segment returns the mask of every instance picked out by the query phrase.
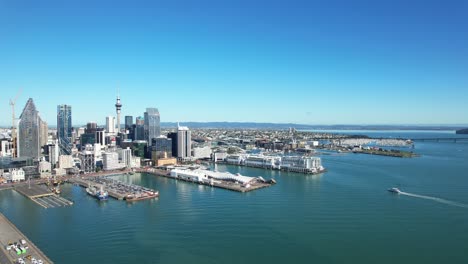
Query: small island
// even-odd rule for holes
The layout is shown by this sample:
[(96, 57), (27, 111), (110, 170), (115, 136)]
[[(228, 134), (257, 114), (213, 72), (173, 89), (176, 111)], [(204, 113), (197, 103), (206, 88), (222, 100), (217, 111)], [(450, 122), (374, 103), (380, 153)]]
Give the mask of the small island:
[(456, 131), (456, 134), (468, 134), (468, 128), (464, 129), (461, 129)]

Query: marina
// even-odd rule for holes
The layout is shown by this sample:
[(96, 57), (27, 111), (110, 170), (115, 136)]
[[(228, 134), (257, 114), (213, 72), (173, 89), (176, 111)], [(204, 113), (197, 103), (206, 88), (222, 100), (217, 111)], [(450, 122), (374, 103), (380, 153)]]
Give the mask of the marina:
[[(86, 179), (80, 178), (76, 178), (70, 179), (70, 182), (81, 186), (87, 188), (87, 192), (93, 188), (94, 188), (107, 193), (107, 195), (118, 200), (136, 201), (155, 198), (159, 196), (159, 192), (151, 189), (136, 185), (124, 183), (120, 181), (116, 180), (108, 176), (103, 177), (87, 177)], [(102, 198), (96, 197), (100, 200), (106, 200)]]

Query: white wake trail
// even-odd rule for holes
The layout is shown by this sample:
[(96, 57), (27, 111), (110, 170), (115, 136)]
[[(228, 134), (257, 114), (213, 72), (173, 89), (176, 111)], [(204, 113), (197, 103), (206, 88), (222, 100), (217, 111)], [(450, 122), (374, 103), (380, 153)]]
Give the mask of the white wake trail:
[(411, 193), (404, 192), (400, 192), (401, 195), (404, 195), (418, 198), (430, 200), (445, 204), (458, 207), (467, 208), (468, 210), (468, 205), (452, 201), (446, 200), (441, 198), (429, 196), (420, 195)]

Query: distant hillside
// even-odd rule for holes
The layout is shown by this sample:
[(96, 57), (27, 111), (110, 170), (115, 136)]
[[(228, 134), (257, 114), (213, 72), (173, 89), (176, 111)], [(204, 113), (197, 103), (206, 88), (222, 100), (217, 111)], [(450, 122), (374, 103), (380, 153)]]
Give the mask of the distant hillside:
[[(287, 129), (291, 127), (300, 130), (435, 130), (433, 131), (442, 130), (455, 130), (463, 128), (462, 126), (454, 126), (432, 125), (423, 126), (413, 125), (311, 125), (288, 123), (266, 123), (244, 122), (180, 122), (180, 125), (187, 126), (190, 128), (213, 128), (236, 129), (242, 128), (249, 129)], [(161, 126), (166, 128), (177, 127), (177, 122), (162, 122)]]
[(461, 129), (456, 131), (456, 134), (468, 134), (468, 128), (464, 129)]

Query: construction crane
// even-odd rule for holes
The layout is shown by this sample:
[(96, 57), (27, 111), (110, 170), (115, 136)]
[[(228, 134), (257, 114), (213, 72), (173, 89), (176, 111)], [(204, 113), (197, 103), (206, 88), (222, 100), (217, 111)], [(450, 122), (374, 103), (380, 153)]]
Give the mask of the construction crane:
[(20, 88), (17, 93), (16, 96), (13, 100), (11, 98), (9, 102), (12, 110), (12, 123), (11, 136), (13, 145), (12, 156), (12, 157), (16, 157), (17, 156), (16, 149), (17, 151), (16, 140), (16, 136), (17, 138), (16, 131), (16, 124), (15, 109), (15, 105), (18, 98), (21, 95), (22, 89)]

